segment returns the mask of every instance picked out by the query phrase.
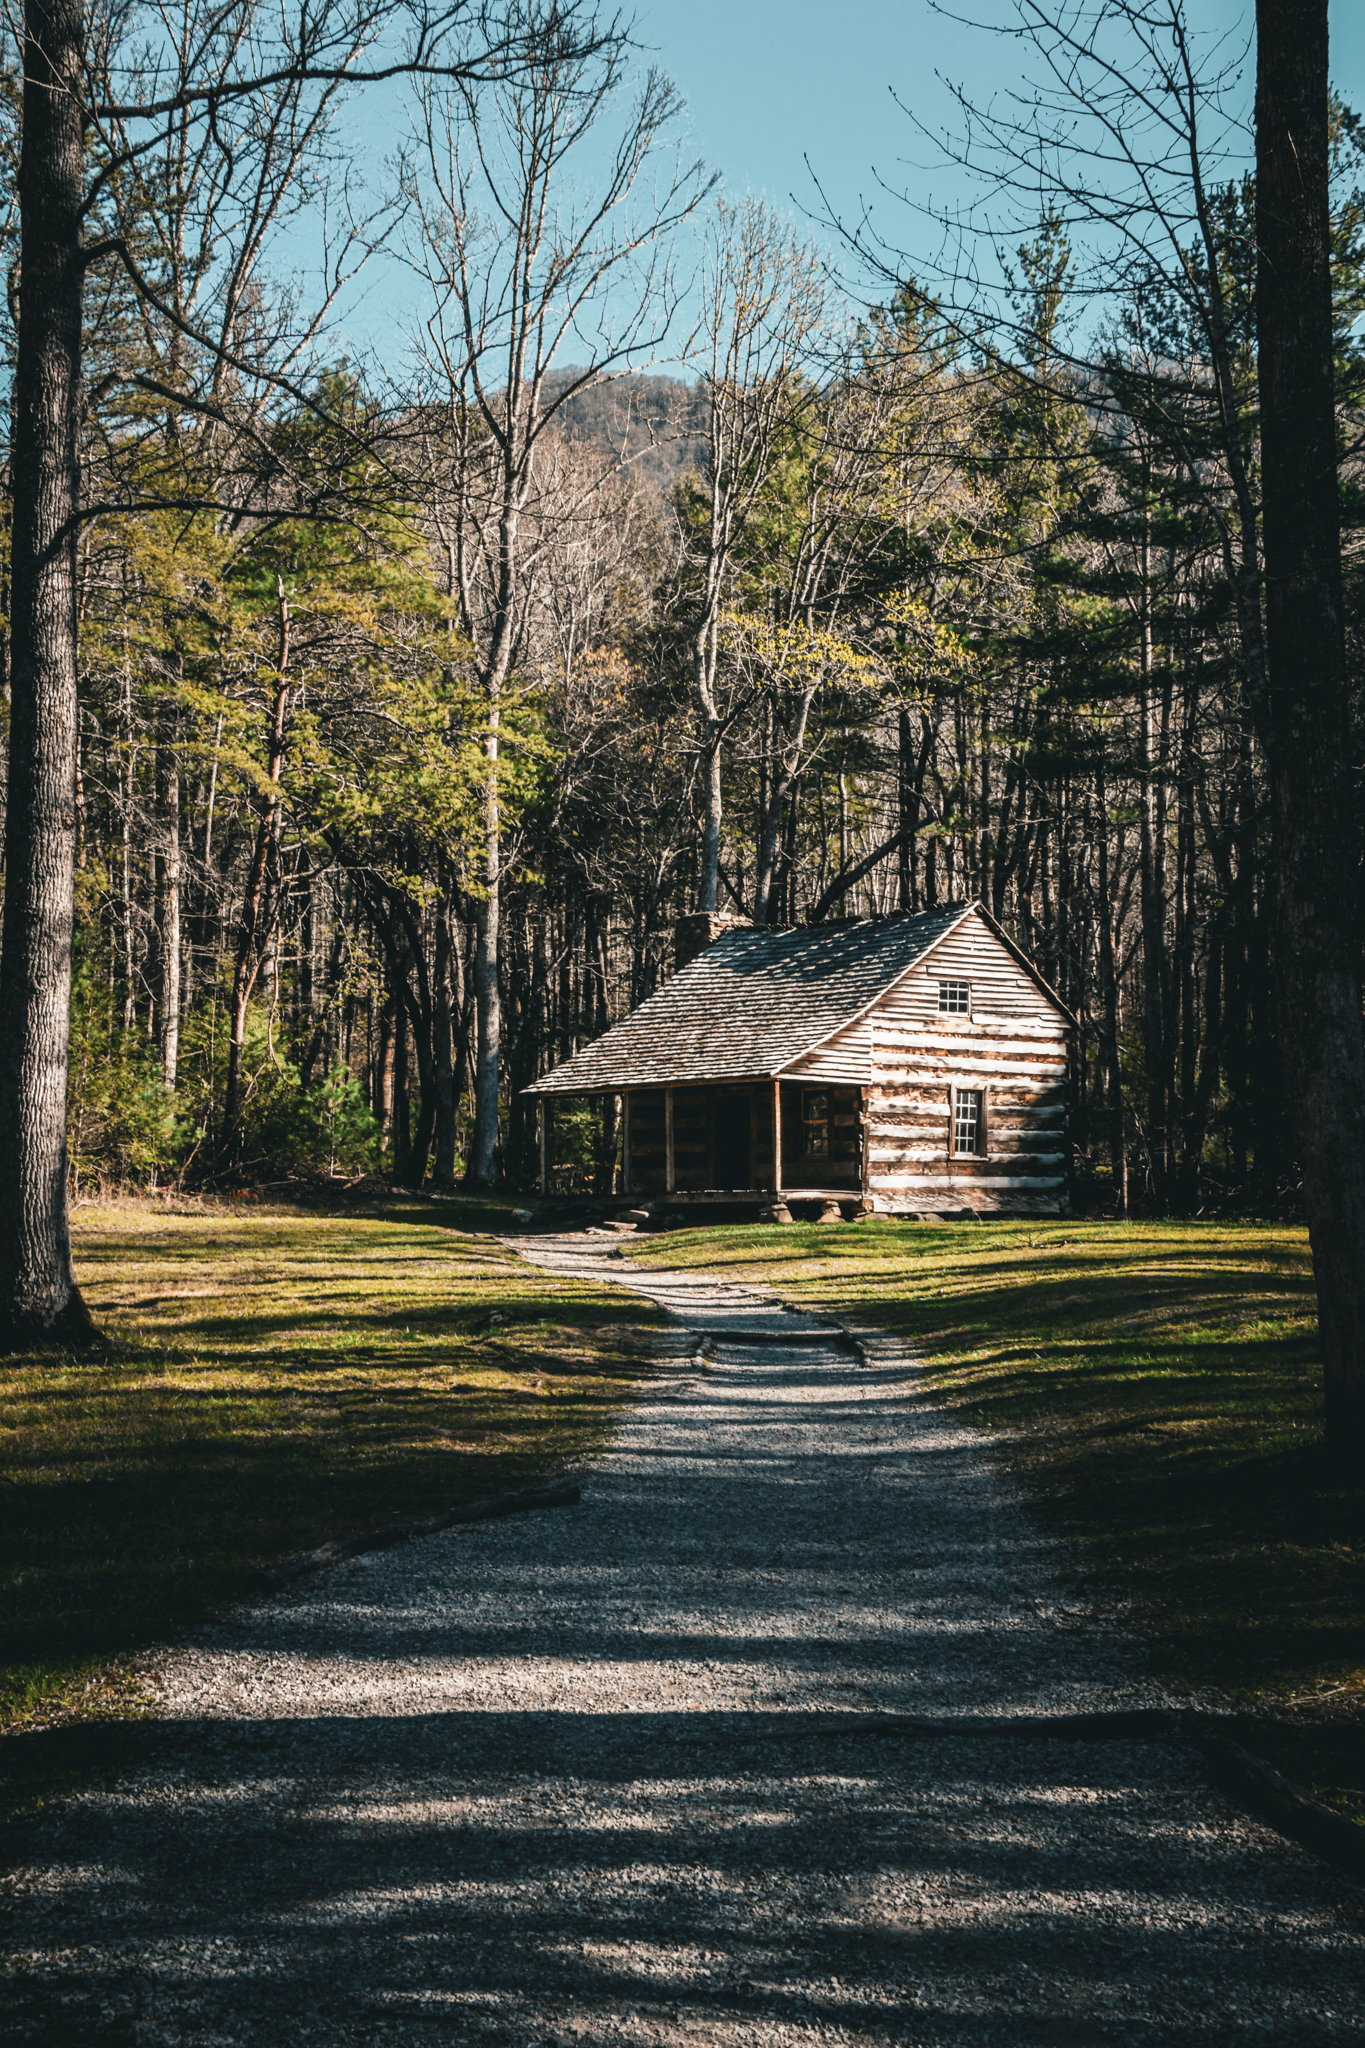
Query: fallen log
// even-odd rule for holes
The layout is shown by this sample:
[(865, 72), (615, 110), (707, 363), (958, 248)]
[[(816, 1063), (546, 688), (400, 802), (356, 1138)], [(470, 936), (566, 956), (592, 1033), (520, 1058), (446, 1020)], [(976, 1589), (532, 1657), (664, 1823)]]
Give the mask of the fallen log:
[(361, 1554), (386, 1548), (409, 1540), (451, 1528), (538, 1510), (576, 1505), (582, 1494), (577, 1484), (563, 1483), (550, 1487), (509, 1492), (475, 1501), (432, 1518), (397, 1524), (354, 1538), (330, 1542), (311, 1552), (299, 1554), (263, 1574), (265, 1584), (273, 1591), (299, 1578)]

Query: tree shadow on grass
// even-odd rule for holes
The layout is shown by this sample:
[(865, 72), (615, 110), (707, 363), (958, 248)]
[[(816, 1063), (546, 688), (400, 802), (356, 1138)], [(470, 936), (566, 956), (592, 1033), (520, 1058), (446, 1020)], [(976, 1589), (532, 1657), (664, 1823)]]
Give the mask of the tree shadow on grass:
[(655, 1318), (642, 1303), (551, 1282), (489, 1247), (432, 1252), (440, 1237), (385, 1215), (382, 1229), (287, 1218), (242, 1230), (235, 1218), (177, 1219), (149, 1230), (95, 1233), (95, 1267), (134, 1300), (108, 1304), (109, 1354), (86, 1361), (10, 1358), (0, 1378), (10, 1462), (0, 1494), (0, 1634), (5, 1642), (0, 1719), (47, 1694), (73, 1705), (72, 1683), (101, 1658), (129, 1656), (211, 1607), (259, 1591), (261, 1571), (289, 1553), (403, 1520), (419, 1519), (542, 1479), (602, 1442), (635, 1385), (658, 1369), (627, 1328)]

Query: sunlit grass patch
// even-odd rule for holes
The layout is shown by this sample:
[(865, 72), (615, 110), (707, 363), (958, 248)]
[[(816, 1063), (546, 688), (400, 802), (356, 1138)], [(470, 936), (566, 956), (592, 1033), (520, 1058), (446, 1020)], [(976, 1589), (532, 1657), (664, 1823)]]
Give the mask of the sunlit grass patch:
[(91, 1360), (33, 1355), (0, 1359), (0, 1725), (16, 1726), (136, 1706), (135, 1654), (196, 1614), (257, 1590), (262, 1569), (289, 1553), (541, 1479), (601, 1444), (633, 1383), (650, 1370), (638, 1326), (660, 1319), (634, 1299), (537, 1271), (488, 1239), (460, 1234), (458, 1207), (396, 1200), (379, 1214), (340, 1216), (247, 1205), (171, 1212), (151, 1202), (81, 1207), (75, 1217), (77, 1273), (108, 1347)]
[(1165, 1676), (1190, 1687), (1216, 1687), (1240, 1697), (1365, 1696), (1365, 1485), (1333, 1468), (1323, 1456), (1314, 1297), (1305, 1231), (1252, 1225), (1045, 1221), (930, 1225), (873, 1220), (852, 1226), (801, 1225), (677, 1232), (630, 1247), (644, 1261), (713, 1267), (730, 1279), (767, 1283), (801, 1305), (904, 1333), (927, 1366), (926, 1391), (990, 1431), (1058, 1523), (1083, 1539), (1092, 1592), (1150, 1635)]

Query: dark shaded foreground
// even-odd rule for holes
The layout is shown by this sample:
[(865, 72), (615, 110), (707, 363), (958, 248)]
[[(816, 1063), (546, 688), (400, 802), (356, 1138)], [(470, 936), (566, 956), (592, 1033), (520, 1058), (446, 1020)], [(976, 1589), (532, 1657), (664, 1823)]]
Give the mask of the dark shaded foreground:
[[(1065, 2042), (1358, 2040), (1361, 1912), (1327, 1872), (1222, 1809), (1192, 1754), (1159, 1745), (1031, 1743), (1027, 1784), (1000, 1743), (975, 1742), (869, 1759), (865, 1740), (767, 1731), (756, 1758), (750, 1717), (458, 1714), (160, 1725), (156, 1749), (115, 1798), (77, 1806), (48, 1838), (50, 1888), (29, 1926), (39, 1947), (12, 1985), (15, 2039), (421, 2041), (673, 2038)], [(1082, 1841), (1052, 1834), (1057, 1805), (1083, 1815)]]
[(29, 1835), (18, 1874), (10, 2009), (17, 2041), (225, 2044), (570, 2043), (851, 2044), (1354, 2043), (1365, 1971), (1365, 1894), (1226, 1800), (1180, 1741), (892, 1740), (835, 1728), (851, 1716), (1075, 1713), (1162, 1706), (1121, 1636), (1075, 1631), (1057, 1548), (1044, 1539), (978, 1439), (915, 1400), (913, 1370), (890, 1349), (862, 1365), (843, 1347), (753, 1345), (736, 1303), (712, 1364), (655, 1384), (573, 1509), (433, 1537), (355, 1560), (204, 1631), (166, 1664), (163, 1722), (134, 1734), (115, 1786), (84, 1795)]

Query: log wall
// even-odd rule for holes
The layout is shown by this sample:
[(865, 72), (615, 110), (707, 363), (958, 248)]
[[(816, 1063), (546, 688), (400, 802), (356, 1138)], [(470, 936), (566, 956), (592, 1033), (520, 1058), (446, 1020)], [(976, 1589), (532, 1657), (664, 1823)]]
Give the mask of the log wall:
[[(822, 1045), (792, 1061), (782, 1074), (783, 1186), (860, 1189), (875, 1210), (898, 1214), (957, 1212), (1060, 1213), (1066, 1209), (1068, 1018), (982, 918), (968, 916), (867, 1010)], [(674, 1185), (678, 1193), (770, 1187), (773, 1175), (772, 1082), (678, 1085), (672, 1089)], [(665, 1192), (667, 1129), (664, 1090), (631, 1091), (631, 1187), (640, 1196)], [(955, 1089), (980, 1090), (985, 1107), (981, 1156), (954, 1156), (952, 1104)], [(803, 1157), (802, 1088), (818, 1087), (829, 1098), (828, 1152), (820, 1158)], [(938, 1007), (941, 980), (966, 981), (972, 990), (970, 1014), (944, 1013)]]
[[(1013, 956), (981, 920), (971, 918), (951, 934), (881, 999), (872, 1012), (872, 1077), (864, 1100), (868, 1195), (877, 1210), (910, 1214), (970, 1209), (978, 1212), (1059, 1213), (1066, 1208), (1067, 1170), (1066, 1101), (1067, 1021)], [(985, 1107), (984, 1157), (952, 1156), (952, 1098), (956, 1088), (981, 1090)], [(952, 1015), (939, 1012), (939, 982), (947, 978), (971, 984), (971, 1015)]]

